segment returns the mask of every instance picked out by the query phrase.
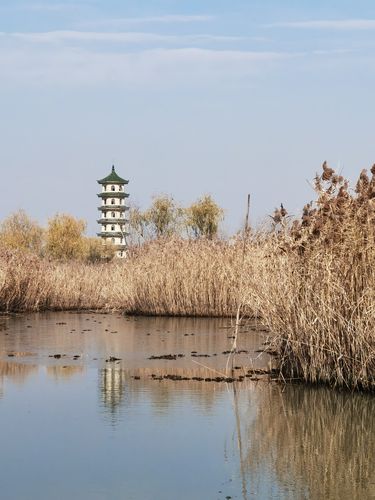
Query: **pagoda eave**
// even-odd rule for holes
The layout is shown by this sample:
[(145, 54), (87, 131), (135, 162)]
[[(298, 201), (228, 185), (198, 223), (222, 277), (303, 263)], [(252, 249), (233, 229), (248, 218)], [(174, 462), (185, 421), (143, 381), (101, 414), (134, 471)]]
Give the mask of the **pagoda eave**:
[(97, 181), (100, 184), (128, 184), (129, 181), (122, 178), (116, 173), (114, 165), (112, 165), (111, 173), (109, 175), (104, 178)]
[(130, 209), (129, 208), (129, 207), (125, 205), (103, 205), (98, 207), (98, 210), (105, 211), (118, 211), (123, 212)]
[(119, 238), (129, 236), (129, 233), (125, 231), (123, 232), (103, 232), (97, 233), (97, 236), (105, 238)]
[(98, 219), (97, 222), (99, 224), (126, 224), (129, 222), (128, 219), (120, 218), (100, 218), (102, 219)]
[(129, 180), (122, 179), (120, 180), (107, 180), (101, 179), (103, 180), (98, 180), (97, 183), (101, 185), (112, 185), (110, 184), (117, 185), (125, 185), (129, 183)]
[(103, 192), (96, 195), (100, 198), (115, 198), (113, 199), (119, 198), (121, 199), (129, 197), (129, 195), (128, 193), (116, 191), (117, 192)]

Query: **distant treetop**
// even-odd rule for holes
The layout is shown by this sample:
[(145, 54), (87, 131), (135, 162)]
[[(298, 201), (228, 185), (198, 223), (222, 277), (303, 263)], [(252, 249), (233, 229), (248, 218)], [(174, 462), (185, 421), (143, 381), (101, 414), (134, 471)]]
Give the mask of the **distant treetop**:
[(110, 174), (104, 178), (100, 180), (96, 181), (100, 184), (112, 183), (115, 184), (128, 184), (129, 181), (119, 177), (115, 170), (115, 168), (116, 167), (112, 166), (112, 170)]

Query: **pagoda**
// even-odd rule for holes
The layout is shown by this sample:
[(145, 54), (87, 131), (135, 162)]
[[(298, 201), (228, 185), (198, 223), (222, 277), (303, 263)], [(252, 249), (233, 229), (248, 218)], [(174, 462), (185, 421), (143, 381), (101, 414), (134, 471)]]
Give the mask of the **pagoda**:
[(115, 246), (116, 256), (122, 258), (126, 256), (126, 238), (128, 235), (127, 229), (128, 221), (126, 217), (126, 212), (129, 208), (125, 203), (125, 199), (129, 197), (129, 194), (125, 193), (125, 186), (129, 181), (122, 178), (116, 173), (114, 165), (112, 171), (107, 177), (97, 181), (102, 187), (101, 193), (97, 194), (101, 200), (101, 206), (97, 208), (101, 211), (101, 218), (97, 221), (101, 226), (101, 232), (96, 234), (102, 238), (103, 244), (110, 244)]

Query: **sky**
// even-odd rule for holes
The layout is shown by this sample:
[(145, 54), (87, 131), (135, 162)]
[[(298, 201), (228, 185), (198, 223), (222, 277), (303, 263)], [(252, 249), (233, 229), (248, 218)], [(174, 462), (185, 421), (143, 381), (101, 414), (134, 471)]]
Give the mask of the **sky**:
[(258, 224), (282, 202), (291, 215), (298, 215), (304, 204), (315, 197), (310, 183), (324, 160), (354, 182), (362, 168), (370, 168), (375, 161), (375, 141), (373, 125), (375, 106), (375, 3), (371, 0), (126, 0), (0, 0), (0, 219), (21, 208), (43, 225), (56, 213), (69, 213), (87, 221), (89, 234), (96, 233), (99, 201), (97, 180), (107, 175), (114, 164), (119, 175), (129, 180), (130, 203), (146, 209), (155, 195), (167, 193), (186, 206), (208, 193), (225, 209), (224, 233), (229, 234), (239, 229), (243, 221), (248, 192), (251, 196), (251, 221)]

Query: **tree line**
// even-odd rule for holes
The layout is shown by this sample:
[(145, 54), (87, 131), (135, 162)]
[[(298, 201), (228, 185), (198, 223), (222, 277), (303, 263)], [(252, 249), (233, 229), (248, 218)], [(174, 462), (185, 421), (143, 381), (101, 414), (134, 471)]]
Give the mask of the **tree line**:
[(210, 195), (205, 195), (188, 207), (184, 208), (179, 205), (171, 196), (166, 195), (162, 195), (154, 198), (150, 207), (146, 210), (142, 211), (137, 207), (132, 207), (130, 211), (129, 218), (130, 240), (132, 244), (139, 244), (144, 241), (166, 237), (177, 236), (192, 238), (201, 238), (212, 239), (217, 237), (220, 223), (223, 219), (224, 213), (223, 209), (216, 203)]
[[(110, 244), (104, 245), (102, 239), (95, 237), (89, 237), (85, 235), (87, 225), (85, 221), (68, 214), (57, 214), (48, 220), (47, 228), (43, 228), (28, 216), (24, 210), (19, 210), (6, 218), (0, 225), (0, 247), (26, 251), (30, 251), (40, 256), (58, 260), (84, 260), (90, 262), (109, 260), (114, 256), (114, 247)], [(224, 213), (210, 195), (205, 195), (188, 207), (182, 208), (171, 196), (161, 195), (154, 198), (149, 208), (143, 211), (138, 207), (131, 207), (129, 213), (129, 234), (126, 240), (129, 246), (141, 245), (147, 241), (175, 236), (196, 239), (201, 238), (212, 239), (218, 236), (219, 225), (223, 218)]]

